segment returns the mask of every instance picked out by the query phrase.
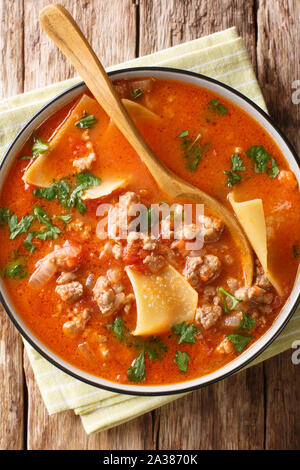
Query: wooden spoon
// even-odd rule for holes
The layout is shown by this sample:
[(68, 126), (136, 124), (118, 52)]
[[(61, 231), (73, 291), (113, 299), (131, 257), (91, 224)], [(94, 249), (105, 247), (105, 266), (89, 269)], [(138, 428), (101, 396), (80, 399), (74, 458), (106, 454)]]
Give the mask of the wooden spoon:
[(71, 15), (62, 5), (52, 4), (43, 9), (40, 15), (40, 23), (44, 30), (70, 61), (102, 107), (135, 150), (150, 172), (161, 189), (172, 198), (178, 198), (191, 199), (198, 203), (204, 204), (214, 214), (224, 221), (241, 252), (245, 285), (251, 285), (253, 274), (253, 261), (252, 250), (243, 231), (231, 212), (223, 205), (215, 199), (199, 189), (189, 184), (177, 176), (163, 164), (153, 152), (139, 132), (123, 105), (102, 65)]

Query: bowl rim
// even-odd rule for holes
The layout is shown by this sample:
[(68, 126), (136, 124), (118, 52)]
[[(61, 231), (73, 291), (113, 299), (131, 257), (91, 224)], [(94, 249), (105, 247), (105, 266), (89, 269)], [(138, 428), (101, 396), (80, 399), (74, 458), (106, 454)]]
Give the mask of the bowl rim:
[[(253, 354), (235, 367), (217, 377), (208, 380), (204, 382), (190, 386), (186, 385), (189, 382), (181, 382), (177, 384), (179, 388), (175, 390), (153, 391), (142, 391), (147, 387), (155, 387), (155, 388), (171, 386), (175, 384), (157, 385), (132, 385), (137, 390), (122, 390), (123, 384), (119, 384), (109, 381), (113, 385), (101, 384), (95, 382), (91, 379), (79, 375), (81, 371), (84, 375), (86, 372), (71, 364), (68, 365), (75, 368), (78, 373), (72, 371), (66, 366), (60, 364), (59, 360), (63, 361), (67, 366), (68, 363), (36, 337), (36, 335), (29, 329), (31, 336), (27, 333), (8, 305), (3, 294), (4, 288), (0, 283), (0, 300), (7, 315), (23, 338), (44, 358), (54, 366), (70, 376), (96, 388), (133, 396), (163, 396), (174, 395), (191, 392), (215, 383), (230, 376), (244, 368), (256, 359), (261, 353), (267, 349), (283, 330), (293, 315), (300, 303), (300, 291), (285, 319), (270, 338)], [(219, 86), (232, 93), (252, 107), (269, 123), (281, 138), (286, 145), (294, 159), (300, 170), (300, 159), (289, 140), (269, 115), (249, 98), (230, 86), (212, 78), (199, 73), (172, 67), (150, 66), (142, 66), (117, 69), (107, 73), (112, 77), (127, 72), (131, 73), (140, 72), (151, 75), (151, 71), (156, 72), (168, 73), (192, 77), (206, 81)], [(0, 172), (1, 172), (6, 160), (16, 144), (23, 134), (35, 119), (54, 103), (62, 98), (66, 95), (85, 85), (84, 81), (81, 81), (55, 96), (35, 113), (24, 125), (10, 144), (5, 153), (0, 164)], [(37, 341), (40, 341), (44, 348), (53, 354), (58, 359), (56, 360), (38, 346)], [(98, 380), (107, 380), (100, 377), (96, 376)], [(256, 121), (255, 116), (250, 116)], [(229, 365), (233, 360), (224, 366)]]

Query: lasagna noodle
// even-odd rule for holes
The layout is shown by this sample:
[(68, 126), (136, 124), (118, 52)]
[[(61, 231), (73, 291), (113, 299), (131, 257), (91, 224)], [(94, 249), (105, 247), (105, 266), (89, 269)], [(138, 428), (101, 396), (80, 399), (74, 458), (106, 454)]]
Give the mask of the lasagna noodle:
[(245, 232), (269, 280), (280, 295), (283, 295), (282, 289), (275, 277), (270, 268), (268, 256), (266, 225), (263, 206), (262, 199), (257, 199), (241, 202), (236, 202), (234, 193), (233, 192), (229, 194), (229, 200), (237, 217)]
[(184, 321), (191, 323), (194, 319), (196, 309), (198, 300), (198, 294), (178, 271), (169, 265), (162, 272), (157, 274), (147, 275), (128, 267), (126, 269), (127, 274), (132, 284), (137, 304), (137, 321), (136, 328), (133, 332), (134, 335), (154, 335), (166, 332), (173, 326)]

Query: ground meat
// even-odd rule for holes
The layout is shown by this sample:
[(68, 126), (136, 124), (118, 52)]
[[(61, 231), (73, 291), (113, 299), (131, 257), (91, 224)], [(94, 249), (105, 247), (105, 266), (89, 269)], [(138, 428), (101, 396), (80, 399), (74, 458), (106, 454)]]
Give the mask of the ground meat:
[(162, 256), (151, 253), (150, 255), (146, 256), (143, 262), (149, 269), (152, 273), (156, 273), (160, 271), (165, 267), (166, 263), (165, 258)]
[(78, 233), (82, 239), (87, 240), (91, 235), (91, 229), (92, 229), (91, 225), (83, 222), (84, 221), (78, 220), (74, 220), (73, 222), (69, 223), (67, 227), (67, 231), (74, 231)]
[(197, 322), (201, 324), (204, 329), (207, 329), (211, 327), (216, 324), (216, 323), (222, 315), (222, 309), (221, 307), (217, 305), (203, 304), (201, 307), (197, 308), (196, 314), (195, 318)]
[(235, 278), (229, 277), (231, 278), (228, 278), (226, 282), (227, 282), (228, 287), (230, 291), (231, 292), (232, 292), (236, 291), (239, 287), (239, 283)]
[(201, 281), (205, 282), (214, 278), (218, 276), (220, 272), (221, 266), (221, 264), (218, 256), (208, 254), (203, 257), (203, 264), (200, 268), (199, 272)]
[(117, 243), (113, 245), (112, 250), (111, 249), (112, 254), (116, 260), (120, 260), (122, 258), (123, 254), (123, 249), (121, 245)]
[(273, 294), (257, 286), (254, 286), (250, 287), (242, 287), (235, 291), (234, 296), (244, 302), (251, 301), (257, 303), (268, 304), (272, 303), (273, 299)]
[(122, 307), (125, 307), (131, 303), (134, 297), (131, 294), (126, 296), (123, 290), (122, 284), (114, 284), (108, 280), (105, 276), (100, 276), (97, 280), (95, 285), (93, 289), (93, 293), (95, 301), (96, 301), (100, 311), (104, 315), (111, 315), (118, 312)]
[(255, 275), (255, 285), (256, 285), (264, 289), (269, 289), (271, 286), (271, 284), (266, 275), (261, 265), (258, 260), (256, 260)]
[(130, 250), (131, 248), (139, 243), (144, 250), (148, 251), (152, 251), (156, 249), (158, 244), (158, 242), (157, 238), (151, 235), (149, 235), (145, 233), (141, 233), (133, 231), (128, 234), (127, 239), (127, 243)]
[(236, 311), (238, 312), (233, 312), (230, 314), (224, 316), (224, 325), (230, 327), (235, 327), (235, 328), (239, 326), (241, 322), (243, 317), (243, 313), (240, 311)]
[(205, 243), (206, 242), (213, 242), (217, 241), (220, 237), (224, 228), (224, 224), (223, 223), (220, 219), (209, 217), (202, 215), (200, 215), (198, 219), (200, 223), (202, 226), (203, 235)]
[(66, 301), (71, 303), (76, 301), (82, 297), (83, 293), (83, 287), (81, 283), (77, 281), (73, 281), (66, 284), (63, 284), (56, 287), (56, 291), (63, 301)]
[(73, 165), (76, 170), (78, 173), (91, 169), (91, 167), (93, 163), (96, 159), (96, 157), (95, 153), (91, 152), (87, 157), (80, 158), (73, 161)]
[(200, 282), (206, 282), (218, 276), (220, 272), (221, 265), (220, 261), (218, 257), (214, 255), (207, 254), (202, 257), (201, 256), (195, 257), (186, 257), (186, 264), (184, 269), (183, 274), (188, 281), (189, 281), (191, 285), (196, 286)]
[(63, 333), (67, 336), (73, 338), (75, 338), (84, 328), (90, 317), (90, 313), (89, 309), (86, 308), (72, 319), (72, 320), (65, 322), (63, 326)]
[(183, 273), (184, 276), (187, 280), (192, 286), (196, 286), (199, 282), (199, 269), (200, 267), (203, 263), (203, 258), (201, 257), (187, 257), (186, 260), (186, 264)]
[(65, 284), (75, 280), (76, 278), (76, 274), (73, 272), (62, 272), (58, 278), (57, 277), (56, 283), (59, 285)]
[(140, 203), (140, 198), (136, 193), (132, 192), (126, 192), (125, 194), (120, 196), (119, 199), (119, 206), (122, 208), (126, 208), (130, 209), (130, 208), (133, 204), (137, 204)]

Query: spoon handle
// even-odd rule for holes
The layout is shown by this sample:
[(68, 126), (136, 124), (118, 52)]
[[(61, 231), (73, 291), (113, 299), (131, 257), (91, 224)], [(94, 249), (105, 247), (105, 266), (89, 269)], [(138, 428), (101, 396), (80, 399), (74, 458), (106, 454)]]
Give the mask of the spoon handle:
[(168, 174), (171, 173), (152, 151), (139, 132), (121, 101), (102, 65), (78, 26), (71, 15), (63, 6), (56, 4), (50, 4), (44, 8), (40, 14), (40, 23), (46, 33), (70, 61), (84, 81), (99, 103), (133, 147), (156, 181), (163, 188), (165, 178), (170, 185)]

